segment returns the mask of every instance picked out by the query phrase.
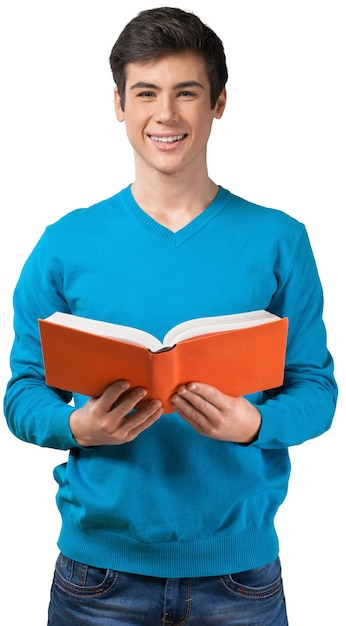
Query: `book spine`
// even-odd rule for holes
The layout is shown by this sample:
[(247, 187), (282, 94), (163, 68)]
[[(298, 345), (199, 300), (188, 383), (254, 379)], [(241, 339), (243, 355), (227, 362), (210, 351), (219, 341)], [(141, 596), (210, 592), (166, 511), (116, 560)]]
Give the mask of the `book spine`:
[(151, 381), (150, 390), (148, 394), (149, 397), (156, 398), (161, 400), (166, 411), (171, 413), (173, 410), (170, 400), (170, 396), (174, 393), (177, 384), (176, 371), (176, 348), (174, 347), (171, 349), (162, 351), (155, 353), (151, 353)]

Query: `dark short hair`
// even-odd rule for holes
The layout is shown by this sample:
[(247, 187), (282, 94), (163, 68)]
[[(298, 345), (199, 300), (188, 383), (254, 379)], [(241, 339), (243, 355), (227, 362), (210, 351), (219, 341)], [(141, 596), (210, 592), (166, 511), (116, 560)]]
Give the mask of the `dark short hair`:
[(126, 67), (129, 62), (144, 62), (170, 54), (188, 51), (194, 51), (203, 58), (210, 86), (211, 100), (211, 109), (215, 106), (217, 100), (227, 81), (228, 74), (223, 44), (219, 37), (193, 13), (170, 7), (162, 7), (142, 11), (125, 26), (113, 47), (110, 56), (110, 63), (112, 72), (120, 97), (122, 109), (125, 105), (125, 93)]

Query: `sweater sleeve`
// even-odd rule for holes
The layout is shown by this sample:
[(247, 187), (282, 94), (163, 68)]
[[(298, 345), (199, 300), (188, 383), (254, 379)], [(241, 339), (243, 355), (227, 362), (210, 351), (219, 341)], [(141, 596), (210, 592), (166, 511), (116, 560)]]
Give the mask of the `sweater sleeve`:
[(52, 268), (47, 230), (31, 254), (23, 268), (14, 292), (14, 341), (10, 358), (12, 375), (7, 387), (4, 400), (4, 411), (8, 425), (13, 434), (22, 440), (42, 446), (65, 450), (77, 445), (69, 426), (69, 417), (74, 408), (69, 404), (72, 398), (71, 394), (46, 386), (39, 334), (38, 319), (47, 316), (56, 310), (69, 311), (62, 295), (57, 270)]
[(296, 249), (291, 257), (290, 265), (281, 276), (278, 288), (271, 303), (271, 310), (289, 319), (289, 328), (284, 383), (282, 387), (264, 394), (261, 402), (255, 403), (262, 416), (262, 423), (258, 439), (253, 445), (263, 448), (275, 449), (296, 445), (318, 436), (329, 429), (334, 415), (337, 398), (337, 387), (333, 372), (334, 368), (333, 361), (327, 347), (325, 326), (323, 320), (323, 293), (314, 257), (306, 230), (302, 227), (302, 232)]

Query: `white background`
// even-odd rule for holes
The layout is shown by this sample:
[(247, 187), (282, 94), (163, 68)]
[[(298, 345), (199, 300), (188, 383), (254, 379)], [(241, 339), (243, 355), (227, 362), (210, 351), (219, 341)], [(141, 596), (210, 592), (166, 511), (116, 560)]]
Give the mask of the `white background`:
[[(335, 359), (340, 398), (332, 429), (325, 436), (290, 450), (293, 467), (288, 497), (277, 517), (290, 626), (331, 626), (344, 623), (344, 581), (338, 573), (345, 558), (345, 432), (344, 417), (345, 337), (344, 328), (345, 254), (344, 219), (345, 203), (345, 21), (342, 0), (211, 0), (182, 0), (172, 5), (196, 12), (224, 41), (229, 70), (228, 105), (223, 119), (215, 122), (209, 150), (209, 172), (214, 181), (255, 202), (283, 210), (307, 224), (325, 292), (325, 316), (330, 348)], [(0, 10), (1, 96), (0, 136), (1, 164), (1, 326), (0, 377), (3, 390), (9, 377), (8, 357), (12, 340), (12, 291), (23, 263), (45, 227), (71, 209), (89, 205), (116, 192), (133, 180), (132, 153), (125, 137), (124, 125), (118, 124), (113, 113), (113, 82), (107, 60), (112, 46), (125, 24), (140, 10), (171, 3), (105, 0), (3, 0)], [(3, 419), (0, 423), (1, 449), (1, 615), (6, 617), (6, 626), (46, 625), (46, 614), (60, 522), (55, 505), (56, 488), (52, 475), (54, 465), (65, 460), (66, 453), (37, 448), (13, 438)]]

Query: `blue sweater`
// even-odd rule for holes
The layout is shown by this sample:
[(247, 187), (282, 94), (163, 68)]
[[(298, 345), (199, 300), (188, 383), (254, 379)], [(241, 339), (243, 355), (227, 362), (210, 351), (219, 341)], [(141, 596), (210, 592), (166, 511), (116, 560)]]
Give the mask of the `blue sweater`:
[[(211, 206), (175, 234), (141, 211), (128, 187), (115, 196), (89, 208), (74, 211), (48, 227), (24, 266), (15, 291), (15, 339), (11, 355), (12, 377), (8, 385), (5, 400), (5, 413), (10, 429), (18, 438), (43, 446), (69, 450), (68, 461), (53, 471), (58, 485), (57, 503), (63, 520), (58, 545), (67, 557), (96, 566), (161, 577), (184, 577), (218, 575), (254, 568), (277, 558), (278, 544), (273, 519), (286, 494), (290, 470), (288, 447), (317, 436), (329, 428), (335, 409), (337, 392), (322, 316), (323, 296), (315, 263), (304, 225), (282, 212), (254, 205), (221, 188)], [(190, 318), (265, 309), (290, 319), (285, 381), (282, 388), (247, 397), (262, 413), (262, 425), (256, 442), (247, 446), (204, 438), (175, 413), (163, 415), (160, 420), (133, 441), (124, 445), (84, 448), (77, 445), (69, 428), (71, 395), (45, 386), (37, 320), (57, 310), (143, 328), (162, 339), (171, 326)], [(75, 406), (82, 406), (86, 397), (74, 395)]]

